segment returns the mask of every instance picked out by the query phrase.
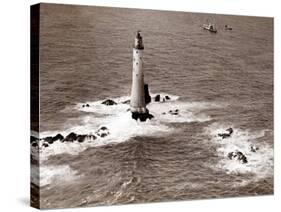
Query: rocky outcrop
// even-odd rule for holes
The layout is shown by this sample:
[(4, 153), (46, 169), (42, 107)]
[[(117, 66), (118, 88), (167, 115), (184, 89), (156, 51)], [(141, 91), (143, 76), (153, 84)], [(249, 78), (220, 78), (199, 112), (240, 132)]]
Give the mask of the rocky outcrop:
[(108, 106), (116, 105), (118, 104), (114, 101), (110, 99), (106, 99), (108, 100), (102, 101), (104, 102), (100, 103)]
[(30, 143), (35, 142), (36, 140), (36, 143), (39, 139), (33, 136), (30, 136)]
[(162, 101), (163, 102), (171, 100), (171, 99), (168, 95), (160, 97), (162, 96), (159, 94), (158, 94), (154, 97), (154, 101), (157, 102), (161, 102)]
[(155, 102), (160, 102), (160, 98), (161, 98), (159, 94), (154, 97)]
[(166, 115), (164, 114), (178, 115), (179, 113), (179, 109), (174, 109), (176, 110), (169, 110), (168, 112), (164, 112), (161, 114)]
[(44, 140), (44, 141), (50, 144), (54, 143), (53, 142), (53, 137), (49, 136), (42, 139)]
[(59, 141), (57, 140), (61, 141), (65, 138), (60, 134), (56, 134), (58, 135), (54, 136), (52, 140), (54, 141), (52, 142)]
[(73, 132), (69, 133), (65, 138), (60, 134), (58, 134), (55, 136), (54, 137), (50, 136), (40, 139), (41, 142), (42, 140), (42, 144), (40, 144), (38, 139), (33, 139), (32, 143), (31, 141), (31, 146), (34, 148), (46, 148), (48, 147), (56, 141), (67, 142), (65, 143), (72, 142), (79, 142), (81, 143), (85, 141), (92, 141), (96, 139), (98, 137), (96, 136), (103, 137), (109, 135), (109, 131), (106, 127), (102, 127), (98, 129), (97, 136), (92, 134), (77, 134)]
[(147, 119), (151, 119), (155, 117), (151, 114), (150, 114), (148, 110), (147, 111), (146, 113), (132, 113), (132, 118), (136, 120), (139, 120), (143, 122), (147, 120)]
[(51, 136), (46, 137), (41, 140), (43, 140), (49, 144), (51, 144), (57, 141), (61, 141), (65, 138), (60, 134), (57, 134), (57, 135), (53, 137)]
[(233, 129), (232, 128), (228, 128), (228, 130), (227, 128), (225, 133), (220, 133), (217, 135), (223, 139), (227, 138), (231, 136), (233, 132)]
[(251, 145), (250, 147), (250, 151), (253, 152), (257, 152), (259, 149), (260, 148), (254, 145)]
[(232, 160), (236, 160), (244, 164), (247, 163), (248, 163), (247, 157), (241, 152), (239, 151), (236, 151), (228, 153), (228, 158)]
[(179, 111), (180, 110), (176, 109), (174, 110), (170, 110), (168, 113), (172, 115), (178, 115)]
[(121, 103), (123, 104), (130, 104), (130, 100), (126, 100)]
[(105, 137), (109, 135), (110, 134), (108, 128), (103, 126), (101, 127), (97, 130), (96, 134), (101, 137)]
[(77, 141), (81, 143), (82, 142), (84, 142), (87, 136), (88, 135), (82, 134), (84, 135), (78, 135), (77, 137)]
[(49, 144), (44, 142), (42, 145), (42, 147), (46, 147), (45, 148), (49, 147)]
[(165, 98), (166, 100), (170, 100), (171, 98), (170, 97), (166, 95)]
[(31, 143), (32, 148), (33, 147), (38, 147), (38, 142), (34, 141)]
[(73, 142), (77, 140), (77, 136), (78, 136), (76, 133), (72, 132), (66, 136), (63, 140), (63, 142)]

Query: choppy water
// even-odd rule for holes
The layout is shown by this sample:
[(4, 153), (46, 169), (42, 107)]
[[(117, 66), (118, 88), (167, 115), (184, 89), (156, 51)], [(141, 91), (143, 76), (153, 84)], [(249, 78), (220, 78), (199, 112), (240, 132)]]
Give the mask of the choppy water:
[[(40, 150), (41, 208), (86, 206), (110, 204), (241, 196), (273, 193), (273, 19), (269, 18), (249, 17), (142, 10), (114, 9), (110, 8), (54, 5), (43, 4), (41, 8), (40, 55), (40, 104), (41, 108), (40, 137), (62, 133), (65, 137), (69, 132), (84, 133), (95, 133), (100, 126), (106, 126), (110, 131), (110, 135), (92, 142), (56, 143), (45, 149)], [(145, 47), (144, 56), (145, 81), (149, 84), (151, 95), (166, 94), (172, 97), (170, 101), (158, 103), (153, 102), (148, 107), (155, 118), (143, 124), (132, 120), (126, 104), (107, 106), (100, 104), (103, 99), (111, 98), (118, 102), (128, 99), (130, 93), (132, 62), (132, 43), (137, 29), (141, 29)], [(244, 164), (228, 159), (227, 153), (238, 149), (248, 157), (248, 163)], [(214, 21), (219, 30), (217, 34), (211, 34), (200, 27), (207, 19)], [(231, 126), (235, 131), (230, 138), (223, 140), (216, 135)], [(161, 114), (172, 109), (179, 109), (179, 115)], [(260, 148), (256, 153), (251, 152), (249, 147), (254, 144)], [(231, 32), (223, 30), (225, 23), (234, 28)], [(86, 103), (90, 104), (89, 109), (81, 106)]]

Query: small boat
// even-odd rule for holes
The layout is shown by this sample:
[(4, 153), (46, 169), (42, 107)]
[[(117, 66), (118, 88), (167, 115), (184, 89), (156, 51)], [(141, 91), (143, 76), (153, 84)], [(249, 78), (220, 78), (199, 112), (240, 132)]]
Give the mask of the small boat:
[(232, 30), (232, 27), (230, 27), (227, 25), (225, 25), (224, 29), (227, 30)]
[(213, 24), (209, 23), (210, 24), (205, 24), (201, 27), (204, 29), (209, 31), (213, 33), (217, 33), (217, 30)]

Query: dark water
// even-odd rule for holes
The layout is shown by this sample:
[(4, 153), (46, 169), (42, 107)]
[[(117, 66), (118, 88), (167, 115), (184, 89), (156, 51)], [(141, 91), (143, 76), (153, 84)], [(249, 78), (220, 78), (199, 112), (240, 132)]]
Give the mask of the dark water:
[[(99, 126), (105, 125), (112, 131), (110, 139), (98, 141), (93, 145), (74, 144), (70, 147), (53, 145), (50, 150), (42, 151), (41, 190), (41, 208), (85, 206), (137, 202), (179, 200), (269, 194), (273, 194), (273, 19), (268, 18), (153, 11), (55, 5), (44, 4), (41, 8), (40, 49), (40, 99), (41, 113), (40, 132), (44, 135), (53, 135), (59, 131), (64, 135), (72, 131), (87, 133), (96, 131)], [(125, 98), (130, 94), (132, 59), (132, 45), (135, 33), (140, 28), (144, 41), (144, 60), (145, 80), (149, 85), (151, 94), (164, 93), (173, 97), (171, 102), (153, 103), (149, 106), (156, 119), (146, 123), (133, 123), (126, 111), (127, 105), (100, 108), (99, 101), (108, 98)], [(237, 161), (230, 161), (226, 156), (229, 151), (241, 150), (248, 157), (248, 164), (241, 164)], [(218, 34), (211, 34), (200, 27), (208, 19), (216, 23)], [(216, 134), (231, 126), (235, 131), (230, 139), (221, 140)], [(161, 113), (176, 108), (180, 110), (179, 117), (168, 116)], [(92, 107), (88, 110), (81, 109), (81, 103), (89, 102)], [(257, 145), (259, 149), (255, 154), (249, 151), (250, 145)], [(225, 23), (234, 28), (231, 32), (223, 29)]]

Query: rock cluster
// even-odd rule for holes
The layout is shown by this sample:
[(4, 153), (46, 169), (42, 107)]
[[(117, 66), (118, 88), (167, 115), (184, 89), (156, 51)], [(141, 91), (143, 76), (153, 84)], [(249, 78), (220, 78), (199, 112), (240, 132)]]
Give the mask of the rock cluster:
[(259, 147), (255, 146), (256, 145), (252, 145), (251, 144), (250, 149), (251, 152), (255, 152), (259, 150)]
[(233, 129), (232, 128), (228, 128), (228, 130), (227, 128), (225, 133), (220, 133), (217, 135), (223, 139), (227, 138), (231, 136), (233, 132)]
[(161, 99), (163, 103), (164, 102), (172, 99), (167, 95), (163, 97), (162, 98), (160, 94), (158, 94), (154, 97), (154, 101), (157, 102), (161, 102)]
[(148, 119), (152, 119), (154, 116), (153, 115), (148, 112), (150, 111), (145, 112), (147, 113), (132, 113), (132, 118), (136, 120), (140, 119), (138, 120), (142, 121), (146, 121)]
[(121, 103), (123, 104), (130, 104), (130, 100), (126, 100)]
[[(55, 142), (59, 141), (62, 142), (74, 142), (76, 141), (81, 143), (85, 141), (92, 141), (99, 137), (103, 138), (109, 135), (110, 133), (107, 127), (103, 126), (96, 131), (95, 135), (91, 134), (77, 134), (73, 132), (69, 133), (66, 137), (64, 137), (60, 134), (58, 134), (55, 136), (50, 136), (40, 139), (42, 142), (43, 140), (42, 147), (46, 148), (48, 147)], [(39, 147), (39, 139), (32, 136), (30, 137), (30, 142), (32, 147)]]
[[(227, 156), (228, 158), (232, 160), (236, 160), (244, 164), (248, 163), (248, 160), (245, 154), (240, 151), (236, 150), (235, 151), (229, 152)], [(232, 128), (228, 128), (225, 133), (220, 133), (217, 135), (223, 139), (230, 137), (233, 133), (233, 129)], [(259, 147), (255, 146), (256, 145), (251, 145), (250, 147), (250, 151), (253, 152), (255, 152), (259, 150)]]
[(247, 157), (241, 152), (236, 150), (236, 151), (228, 153), (228, 158), (232, 160), (236, 160), (244, 164), (247, 163), (248, 163)]
[(99, 128), (96, 133), (97, 135), (101, 137), (105, 137), (109, 135), (110, 134), (108, 128), (107, 128), (103, 126), (104, 127)]
[(178, 115), (179, 113), (179, 109), (174, 109), (176, 110), (169, 110), (168, 112), (164, 112), (161, 114), (166, 115), (164, 114)]
[(106, 99), (108, 100), (102, 101), (104, 102), (100, 103), (108, 106), (116, 105), (118, 104), (114, 101), (110, 99)]

